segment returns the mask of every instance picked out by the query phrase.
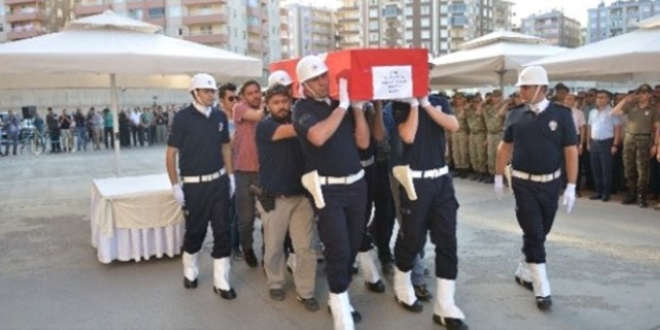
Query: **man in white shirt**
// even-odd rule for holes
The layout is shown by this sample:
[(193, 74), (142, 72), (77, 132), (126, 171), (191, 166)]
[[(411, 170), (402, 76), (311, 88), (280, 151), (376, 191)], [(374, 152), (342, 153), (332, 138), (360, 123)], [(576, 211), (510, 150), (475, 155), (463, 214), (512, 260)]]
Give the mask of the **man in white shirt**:
[(143, 139), (140, 125), (140, 121), (141, 113), (138, 108), (131, 110), (129, 120), (130, 118), (131, 129), (131, 133), (133, 140), (133, 146), (136, 148), (139, 140), (141, 146), (143, 143)]
[(610, 103), (612, 96), (608, 91), (600, 90), (597, 94), (596, 103), (597, 107), (590, 112), (588, 124), (589, 138), (587, 142), (587, 148), (590, 152), (591, 156), (591, 163), (595, 186), (594, 193), (589, 199), (596, 200), (601, 199), (605, 202), (609, 201), (612, 190), (612, 173), (613, 155), (617, 152), (619, 143), (621, 139), (621, 121), (620, 117), (611, 115), (612, 109)]

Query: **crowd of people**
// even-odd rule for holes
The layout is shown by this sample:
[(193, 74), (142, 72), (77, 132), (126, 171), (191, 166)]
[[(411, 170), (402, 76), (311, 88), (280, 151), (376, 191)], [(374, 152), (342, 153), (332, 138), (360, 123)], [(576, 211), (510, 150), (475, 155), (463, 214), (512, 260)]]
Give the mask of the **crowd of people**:
[[(467, 329), (462, 312), (454, 302), (457, 267), (456, 244), (456, 217), (458, 206), (451, 178), (463, 178), (493, 184), (500, 197), (502, 192), (504, 165), (511, 163), (512, 186), (516, 199), (518, 220), (523, 231), (523, 255), (516, 271), (516, 281), (534, 294), (538, 308), (546, 311), (552, 304), (545, 265), (545, 236), (550, 232), (561, 194), (569, 213), (582, 189), (594, 190), (590, 199), (608, 201), (612, 193), (627, 191), (624, 201), (646, 207), (648, 190), (657, 195), (658, 173), (648, 175), (648, 168), (660, 165), (656, 147), (660, 133), (660, 85), (653, 90), (645, 84), (627, 94), (614, 94), (599, 89), (573, 95), (563, 83), (550, 90), (546, 71), (536, 66), (520, 73), (518, 91), (505, 99), (500, 90), (471, 95), (456, 91), (403, 100), (381, 101), (354, 101), (348, 95), (347, 80), (338, 80), (338, 100), (330, 100), (327, 68), (321, 59), (311, 56), (301, 59), (296, 70), (301, 97), (294, 100), (291, 76), (281, 70), (271, 74), (265, 94), (257, 81), (246, 81), (239, 87), (230, 83), (217, 87), (212, 77), (204, 74), (194, 76), (190, 90), (193, 102), (174, 116), (165, 161), (175, 197), (187, 212), (183, 260), (184, 288), (197, 288), (199, 253), (209, 220), (213, 229), (214, 291), (226, 300), (238, 296), (229, 279), (231, 256), (253, 268), (259, 266), (253, 235), (256, 216), (262, 220), (262, 262), (270, 297), (277, 301), (285, 299), (286, 268), (292, 272), (298, 299), (309, 312), (319, 310), (314, 291), (318, 250), (323, 253), (330, 292), (328, 303), (336, 329), (351, 329), (362, 317), (350, 302), (347, 291), (353, 273), (361, 272), (368, 290), (379, 294), (386, 290), (381, 274), (393, 274), (396, 302), (410, 312), (422, 312), (424, 302), (435, 297), (427, 288), (423, 261), (427, 231), (436, 247), (435, 264), (436, 283), (434, 321), (450, 329)], [(400, 229), (393, 252), (390, 246), (395, 221), (399, 221)], [(614, 165), (622, 153), (622, 168)], [(625, 178), (627, 186), (616, 184)]]

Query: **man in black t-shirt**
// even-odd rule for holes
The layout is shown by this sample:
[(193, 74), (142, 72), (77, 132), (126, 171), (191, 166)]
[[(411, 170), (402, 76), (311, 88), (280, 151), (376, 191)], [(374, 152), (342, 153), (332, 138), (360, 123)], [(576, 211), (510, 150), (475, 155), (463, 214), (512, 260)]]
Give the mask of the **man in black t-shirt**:
[[(166, 156), (166, 165), (175, 198), (184, 208), (186, 217), (183, 247), (184, 288), (197, 288), (198, 264), (198, 255), (205, 237), (209, 221), (212, 227), (214, 239), (213, 249), (211, 255), (214, 259), (213, 267), (214, 277), (214, 291), (224, 299), (234, 299), (237, 295), (229, 283), (231, 245), (230, 243), (229, 199), (235, 188), (233, 174), (227, 116), (222, 112), (212, 107), (217, 89), (214, 78), (207, 74), (197, 74), (192, 79), (190, 91), (193, 97), (192, 104), (175, 115), (168, 141)], [(176, 164), (178, 154), (178, 173)]]
[(285, 298), (284, 286), (286, 282), (286, 258), (284, 248), (284, 243), (288, 232), (296, 253), (296, 266), (292, 270), (298, 298), (310, 312), (320, 309), (315, 298), (316, 261), (316, 252), (313, 247), (314, 225), (314, 211), (300, 180), (304, 172), (304, 160), (301, 147), (291, 121), (290, 105), (291, 101), (287, 87), (275, 85), (267, 90), (265, 100), (269, 115), (256, 126), (256, 138), (259, 161), (259, 182), (262, 190), (257, 203), (262, 220), (265, 247), (264, 258), (264, 268), (268, 282), (270, 298), (279, 301)]

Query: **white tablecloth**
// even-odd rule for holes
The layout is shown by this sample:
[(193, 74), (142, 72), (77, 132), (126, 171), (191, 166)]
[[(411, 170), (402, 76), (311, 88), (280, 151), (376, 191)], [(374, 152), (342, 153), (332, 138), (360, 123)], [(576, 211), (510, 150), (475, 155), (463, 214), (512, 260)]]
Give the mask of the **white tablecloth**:
[(133, 260), (138, 261), (143, 259), (148, 260), (153, 256), (160, 258), (164, 255), (171, 257), (180, 254), (183, 241), (184, 225), (184, 218), (182, 209), (172, 195), (170, 182), (166, 174), (135, 177), (128, 177), (101, 179), (94, 179), (91, 191), (91, 221), (92, 245), (97, 248), (99, 261), (103, 263), (109, 263), (114, 260), (127, 261)]

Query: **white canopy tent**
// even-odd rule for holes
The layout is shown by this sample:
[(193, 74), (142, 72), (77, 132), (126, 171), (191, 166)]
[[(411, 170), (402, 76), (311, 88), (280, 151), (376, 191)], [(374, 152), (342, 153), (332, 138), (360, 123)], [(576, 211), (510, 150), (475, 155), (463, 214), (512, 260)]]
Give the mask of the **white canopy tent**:
[[(60, 32), (0, 45), (0, 75), (3, 81), (0, 88), (8, 89), (29, 86), (72, 87), (89, 87), (80, 84), (89, 83), (95, 88), (102, 84), (100, 77), (105, 76), (106, 86), (111, 89), (111, 104), (114, 117), (114, 134), (118, 135), (117, 82), (121, 81), (121, 87), (136, 87), (169, 86), (180, 89), (185, 83), (184, 75), (206, 72), (222, 80), (262, 76), (262, 61), (219, 49), (158, 34), (160, 27), (132, 19), (107, 11), (101, 14), (72, 21)], [(119, 139), (115, 139), (115, 150), (117, 165), (117, 175), (119, 175)], [(49, 76), (54, 74), (62, 75), (61, 77)]]
[(431, 62), (435, 65), (431, 73), (431, 86), (449, 86), (454, 85), (458, 86), (471, 85), (472, 87), (488, 85), (496, 85), (502, 89), (506, 83), (513, 83), (517, 80), (518, 68), (522, 65), (531, 61), (559, 53), (566, 49), (547, 45), (544, 39), (508, 31), (497, 31), (462, 44), (460, 51), (436, 58)]
[(615, 81), (648, 81), (660, 78), (660, 16), (656, 16), (639, 23), (639, 29), (629, 33), (611, 38), (529, 63), (524, 66), (538, 65), (544, 67), (553, 79), (572, 80)]

